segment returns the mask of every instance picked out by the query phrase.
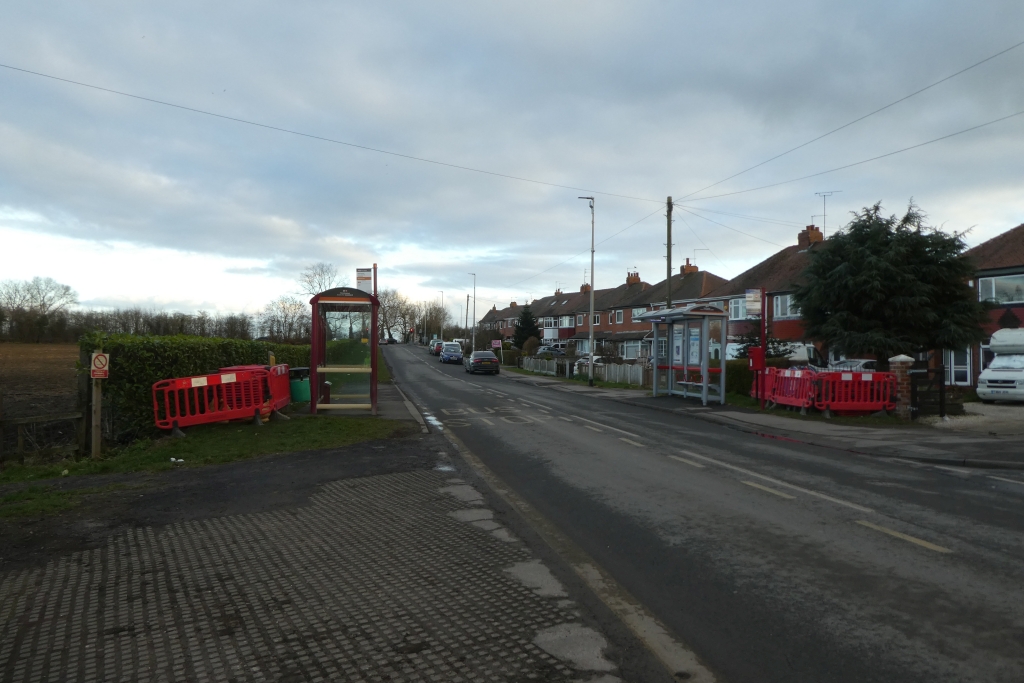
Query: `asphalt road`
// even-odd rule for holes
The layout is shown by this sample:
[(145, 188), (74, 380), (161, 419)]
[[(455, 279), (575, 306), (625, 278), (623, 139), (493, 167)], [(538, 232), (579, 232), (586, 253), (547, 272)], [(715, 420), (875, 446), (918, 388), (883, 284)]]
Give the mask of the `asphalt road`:
[(534, 385), (521, 375), (468, 376), (460, 365), (442, 365), (420, 347), (400, 346), (386, 349), (396, 380), (436, 429), (450, 431), (509, 486), (587, 553), (660, 619), (722, 679), (733, 683), (775, 681), (1024, 681), (1024, 473), (953, 468), (855, 454), (745, 433), (699, 419), (699, 411), (681, 416)]

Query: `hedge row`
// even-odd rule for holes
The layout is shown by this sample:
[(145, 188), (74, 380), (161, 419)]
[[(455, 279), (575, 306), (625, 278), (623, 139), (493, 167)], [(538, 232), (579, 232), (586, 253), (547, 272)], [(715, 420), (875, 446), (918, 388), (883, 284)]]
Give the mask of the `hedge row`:
[(125, 335), (107, 335), (96, 333), (83, 336), (79, 342), (83, 357), (100, 349), (110, 354), (110, 376), (104, 383), (104, 397), (117, 417), (117, 433), (129, 439), (153, 431), (152, 385), (159, 380), (215, 373), (220, 368), (236, 365), (267, 364), (270, 352), (274, 354), (276, 363), (285, 363), (293, 367), (309, 366), (310, 345), (292, 345), (236, 339), (208, 338), (181, 335), (165, 337)]
[[(749, 395), (753, 382), (755, 374), (749, 367), (748, 359), (726, 360), (726, 392)], [(789, 360), (784, 358), (768, 359), (767, 365), (771, 367), (788, 368), (790, 364)]]

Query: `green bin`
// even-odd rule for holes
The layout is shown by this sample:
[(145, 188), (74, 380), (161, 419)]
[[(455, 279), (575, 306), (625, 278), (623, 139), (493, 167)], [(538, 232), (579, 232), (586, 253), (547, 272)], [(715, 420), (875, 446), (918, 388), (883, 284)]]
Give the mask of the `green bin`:
[(307, 402), (311, 399), (309, 377), (300, 379), (290, 381), (290, 390), (291, 400), (294, 402)]

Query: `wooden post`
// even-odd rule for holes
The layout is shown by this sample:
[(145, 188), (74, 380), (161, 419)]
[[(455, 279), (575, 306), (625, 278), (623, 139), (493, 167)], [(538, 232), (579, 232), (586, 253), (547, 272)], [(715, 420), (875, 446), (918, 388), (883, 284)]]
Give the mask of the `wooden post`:
[(101, 456), (101, 438), (102, 434), (101, 415), (102, 393), (102, 380), (93, 378), (91, 416), (91, 455), (92, 459), (99, 459)]

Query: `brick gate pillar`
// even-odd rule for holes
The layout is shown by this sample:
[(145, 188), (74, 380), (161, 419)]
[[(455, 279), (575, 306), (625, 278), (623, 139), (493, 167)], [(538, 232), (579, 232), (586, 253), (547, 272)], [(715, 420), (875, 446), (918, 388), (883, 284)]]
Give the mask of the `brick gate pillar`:
[(898, 418), (906, 420), (911, 419), (911, 391), (909, 371), (915, 361), (912, 357), (905, 355), (898, 355), (889, 359), (890, 370), (896, 375), (897, 392), (896, 403), (896, 414)]

